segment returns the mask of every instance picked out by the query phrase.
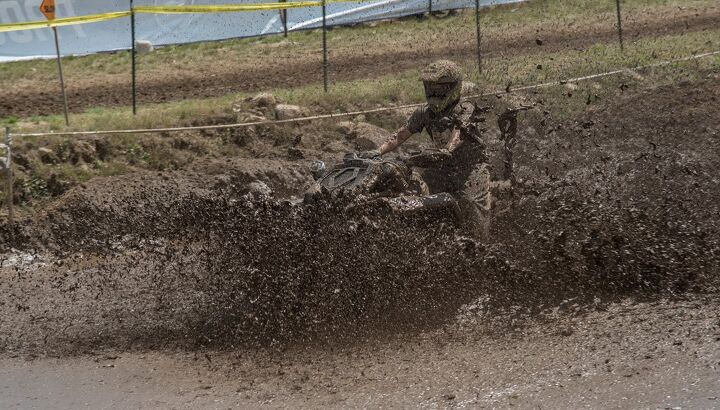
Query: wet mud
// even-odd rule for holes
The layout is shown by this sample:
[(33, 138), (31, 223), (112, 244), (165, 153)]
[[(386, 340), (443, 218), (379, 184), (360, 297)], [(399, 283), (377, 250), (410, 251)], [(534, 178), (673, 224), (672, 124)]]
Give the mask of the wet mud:
[(432, 210), (402, 215), (390, 212), (381, 204), (367, 205), (350, 196), (322, 194), (301, 198), (302, 187), (311, 177), (297, 161), (285, 169), (279, 164), (246, 162), (251, 171), (145, 173), (98, 179), (71, 190), (43, 213), (0, 230), (4, 250), (0, 280), (0, 351), (58, 355), (81, 353), (103, 348), (138, 349), (258, 346), (357, 341), (393, 333), (434, 328), (454, 318), (458, 309), (482, 298), (485, 312), (538, 311), (570, 300), (588, 308), (629, 296), (639, 298), (678, 297), (689, 293), (714, 294), (718, 291), (720, 181), (718, 177), (720, 117), (715, 113), (720, 92), (716, 73), (704, 80), (624, 95), (586, 112), (581, 118), (560, 123), (539, 110), (524, 117), (515, 154), (517, 187), (498, 202), (489, 238), (482, 241), (468, 236), (447, 210)]

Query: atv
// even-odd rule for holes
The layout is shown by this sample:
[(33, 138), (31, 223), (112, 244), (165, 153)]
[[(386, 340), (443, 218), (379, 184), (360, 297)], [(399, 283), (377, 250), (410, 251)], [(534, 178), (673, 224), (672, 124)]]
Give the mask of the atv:
[(409, 155), (388, 159), (374, 158), (370, 159), (360, 158), (354, 153), (346, 153), (342, 160), (328, 168), (320, 161), (316, 161), (312, 167), (316, 180), (313, 191), (325, 190), (331, 192), (341, 191), (355, 195), (371, 202), (381, 202), (387, 204), (393, 211), (408, 212), (433, 209), (448, 209), (457, 214), (457, 202), (451, 194), (447, 193), (430, 194), (426, 185), (414, 168), (426, 168), (434, 166), (449, 158), (451, 154), (443, 150), (412, 151)]
[[(417, 169), (429, 170), (442, 169), (444, 162), (449, 160), (453, 155), (446, 150), (430, 149), (410, 152), (392, 159), (378, 158), (361, 158), (355, 153), (347, 153), (341, 161), (328, 168), (320, 161), (314, 162), (312, 170), (317, 182), (311, 191), (342, 192), (357, 196), (360, 204), (381, 202), (389, 206), (393, 211), (414, 212), (425, 210), (447, 209), (451, 211), (456, 222), (484, 235), (488, 232), (492, 211), (500, 196), (506, 197), (512, 192), (513, 178), (513, 149), (517, 141), (517, 113), (533, 108), (526, 106), (507, 110), (498, 117), (500, 137), (491, 141), (480, 138), (484, 131), (479, 125), (483, 122), (477, 119), (489, 111), (486, 107), (476, 107), (470, 122), (456, 124), (465, 139), (474, 139), (477, 144), (493, 154), (483, 172), (474, 181), (474, 193), (467, 195), (456, 186), (449, 188), (449, 184), (423, 179)], [(428, 185), (434, 186), (434, 193), (429, 189)], [(486, 193), (478, 197), (477, 192)]]

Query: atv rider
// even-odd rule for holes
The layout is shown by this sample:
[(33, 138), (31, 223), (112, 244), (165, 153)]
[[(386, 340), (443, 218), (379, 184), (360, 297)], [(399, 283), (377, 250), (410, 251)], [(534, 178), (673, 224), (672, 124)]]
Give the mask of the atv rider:
[(421, 175), (430, 193), (447, 192), (454, 195), (463, 209), (463, 217), (471, 221), (480, 223), (481, 232), (487, 232), (488, 214), (491, 206), (490, 177), (484, 143), (481, 138), (482, 130), (478, 126), (484, 124), (484, 118), (478, 118), (475, 105), (468, 102), (460, 103), (463, 75), (457, 65), (451, 61), (441, 60), (428, 65), (421, 73), (427, 103), (413, 112), (406, 124), (399, 129), (377, 150), (364, 152), (359, 155), (365, 158), (378, 157), (395, 150), (413, 135), (426, 130), (437, 149), (449, 152), (452, 156), (438, 167), (425, 169)]

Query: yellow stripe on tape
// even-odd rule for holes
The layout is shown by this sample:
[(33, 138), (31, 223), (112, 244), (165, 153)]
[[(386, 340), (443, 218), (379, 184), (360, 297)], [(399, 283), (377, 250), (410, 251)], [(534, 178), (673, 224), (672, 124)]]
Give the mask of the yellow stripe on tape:
[(379, 4), (380, 0), (326, 0), (326, 4), (341, 3), (349, 3), (354, 2), (359, 3), (378, 2)]
[(134, 7), (134, 12), (139, 13), (166, 14), (201, 13), (235, 12), (252, 11), (277, 10), (292, 8), (315, 7), (323, 4), (319, 1), (293, 1), (295, 2), (273, 3), (237, 4), (217, 5), (197, 5), (175, 6), (140, 6)]
[[(291, 2), (214, 5), (162, 6), (142, 6), (134, 7), (135, 13), (166, 14), (205, 13), (232, 12), (259, 11), (322, 6), (323, 1), (289, 1)], [(0, 24), (0, 32), (16, 31), (50, 27), (55, 27), (98, 22), (130, 16), (131, 11), (113, 12), (55, 19), (51, 21), (37, 21)], [(375, 0), (326, 0), (326, 4), (346, 2), (366, 2)]]
[[(169, 6), (137, 6), (133, 8), (136, 13), (161, 14), (205, 13), (230, 12), (278, 10), (293, 8), (313, 7), (322, 6), (323, 1), (296, 1), (272, 3), (227, 4), (223, 5), (191, 5)], [(380, 1), (378, 0), (326, 0), (326, 4), (337, 3), (354, 2), (363, 3), (361, 2)]]
[(49, 21), (38, 21), (11, 23), (0, 24), (0, 32), (4, 32), (26, 30), (50, 27), (57, 27), (71, 25), (90, 23), (98, 22), (125, 17), (131, 15), (130, 11), (124, 11), (120, 12), (115, 12), (89, 15), (63, 18), (61, 18)]

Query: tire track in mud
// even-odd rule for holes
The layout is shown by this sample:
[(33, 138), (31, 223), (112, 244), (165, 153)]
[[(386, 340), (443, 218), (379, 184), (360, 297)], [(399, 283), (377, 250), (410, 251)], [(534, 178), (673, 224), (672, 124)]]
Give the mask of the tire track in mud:
[[(287, 65), (265, 65), (242, 68), (240, 82), (238, 67), (232, 64), (210, 66), (202, 73), (202, 77), (182, 75), (176, 76), (159, 75), (141, 76), (138, 85), (138, 96), (140, 103), (156, 103), (194, 98), (207, 98), (220, 96), (235, 92), (255, 92), (272, 88), (302, 86), (321, 82), (319, 63), (313, 59), (302, 59)], [(429, 61), (441, 58), (464, 60), (475, 58), (475, 46), (467, 42), (459, 42), (454, 49), (432, 46), (424, 50), (397, 51), (362, 55), (343, 56), (341, 60), (331, 60), (331, 81), (348, 81), (374, 77), (380, 74), (417, 68), (419, 61)], [(544, 45), (540, 47), (535, 44), (536, 36), (526, 35), (511, 39), (485, 38), (483, 53), (487, 57), (507, 54), (518, 55), (532, 55), (558, 51), (569, 48), (584, 48), (599, 42), (612, 43), (617, 33), (609, 25), (607, 30), (543, 32)], [(126, 76), (109, 77), (101, 79), (92, 79), (80, 84), (68, 83), (69, 109), (74, 112), (81, 112), (90, 107), (108, 107), (127, 106), (131, 98)], [(0, 117), (46, 115), (62, 111), (62, 101), (55, 88), (48, 85), (27, 86), (22, 90), (1, 90), (0, 95)], [(716, 29), (720, 23), (720, 10), (711, 10), (709, 14), (666, 19), (628, 22), (625, 28), (627, 38), (637, 39), (659, 36), (703, 31)]]
[[(541, 118), (528, 116), (521, 125), (525, 133), (516, 153), (518, 188), (500, 203), (489, 241), (469, 239), (444, 210), (396, 216), (381, 205), (363, 206), (354, 197), (318, 194), (298, 203), (265, 197), (247, 186), (253, 177), (277, 182), (277, 175), (258, 173), (251, 177), (173, 173), (131, 175), (97, 180), (69, 192), (50, 209), (31, 219), (0, 229), (5, 250), (0, 289), (6, 297), (0, 304), (0, 351), (41, 351), (52, 354), (78, 353), (104, 347), (120, 349), (320, 343), (361, 340), (382, 334), (437, 326), (453, 316), (460, 306), (484, 296), (488, 312), (516, 307), (531, 311), (572, 299), (579, 305), (629, 296), (649, 297), (718, 291), (720, 283), (720, 180), (716, 179), (719, 123), (712, 102), (720, 99), (720, 86), (714, 78), (638, 92), (590, 110), (577, 120), (540, 126)], [(33, 252), (40, 251), (40, 259), (22, 264), (16, 260)], [(10, 246), (28, 254), (10, 253)]]

